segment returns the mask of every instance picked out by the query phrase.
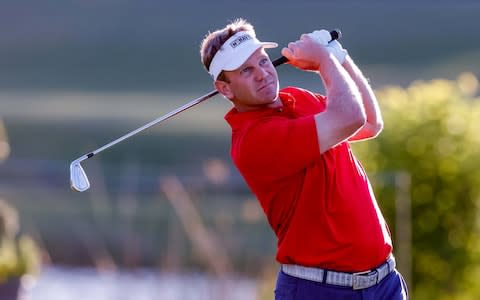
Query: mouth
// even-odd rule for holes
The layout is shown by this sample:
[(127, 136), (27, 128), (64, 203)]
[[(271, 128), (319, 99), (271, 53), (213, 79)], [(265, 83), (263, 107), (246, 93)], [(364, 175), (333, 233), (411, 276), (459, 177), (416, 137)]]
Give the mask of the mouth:
[(267, 84), (261, 86), (257, 91), (261, 91), (264, 90), (264, 89), (269, 87), (275, 83), (273, 82), (270, 82), (266, 83)]

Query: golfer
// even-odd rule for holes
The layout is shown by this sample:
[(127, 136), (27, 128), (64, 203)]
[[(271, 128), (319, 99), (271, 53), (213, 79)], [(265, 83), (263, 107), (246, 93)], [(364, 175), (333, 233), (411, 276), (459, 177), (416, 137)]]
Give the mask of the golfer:
[(318, 75), (325, 87), (325, 96), (297, 87), (288, 87), (280, 90), (277, 72), (264, 49), (276, 47), (276, 43), (258, 41), (252, 24), (240, 19), (228, 24), (225, 28), (209, 33), (201, 43), (201, 60), (213, 79), (215, 88), (233, 103), (233, 108), (224, 116), (232, 129), (231, 157), (251, 190), (257, 197), (270, 225), (278, 239), (277, 260), (281, 265), (276, 284), (275, 299), (376, 299), (394, 300), (408, 298), (405, 282), (396, 269), (389, 230), (377, 203), (365, 171), (350, 149), (350, 143), (376, 137), (382, 129), (383, 122), (376, 98), (367, 80), (340, 43), (331, 40), (330, 32), (323, 30), (301, 35), (300, 39), (291, 43), (280, 51), (291, 66)]

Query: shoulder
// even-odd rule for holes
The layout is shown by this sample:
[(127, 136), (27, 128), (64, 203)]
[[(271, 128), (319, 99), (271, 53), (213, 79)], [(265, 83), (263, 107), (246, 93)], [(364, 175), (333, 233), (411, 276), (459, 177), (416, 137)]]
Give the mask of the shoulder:
[(318, 93), (313, 92), (306, 89), (301, 88), (297, 87), (289, 86), (288, 87), (282, 88), (280, 91), (280, 96), (286, 97), (291, 97), (295, 99), (301, 99), (315, 101), (321, 101), (321, 102), (325, 101), (326, 97), (325, 96)]
[(296, 115), (299, 116), (309, 115), (319, 113), (326, 109), (326, 97), (320, 94), (304, 89), (296, 87), (287, 87), (280, 90), (280, 98), (282, 99), (283, 103), (292, 108)]

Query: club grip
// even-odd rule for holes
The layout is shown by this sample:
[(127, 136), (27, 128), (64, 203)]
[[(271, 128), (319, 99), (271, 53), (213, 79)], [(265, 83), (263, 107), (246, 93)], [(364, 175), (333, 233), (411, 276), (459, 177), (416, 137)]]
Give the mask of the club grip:
[(275, 59), (272, 63), (274, 67), (276, 67), (283, 64), (287, 62), (289, 60), (286, 57), (282, 56), (277, 59)]
[[(336, 40), (341, 38), (342, 34), (340, 30), (339, 29), (335, 29), (335, 30), (330, 31), (331, 39), (331, 41)], [(286, 57), (282, 56), (273, 61), (272, 63), (274, 67), (276, 67), (285, 63), (289, 61), (288, 60)]]

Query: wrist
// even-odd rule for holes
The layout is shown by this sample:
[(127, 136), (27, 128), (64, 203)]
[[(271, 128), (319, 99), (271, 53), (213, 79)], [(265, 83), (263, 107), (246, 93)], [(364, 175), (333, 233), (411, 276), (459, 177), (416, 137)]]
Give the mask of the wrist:
[(326, 74), (331, 72), (336, 69), (339, 69), (341, 65), (338, 60), (333, 53), (328, 52), (326, 56), (319, 59), (318, 60), (318, 66), (317, 70), (323, 78), (322, 74)]
[(342, 66), (345, 61), (346, 57), (348, 54), (347, 50), (345, 50), (339, 42), (335, 40), (334, 40), (330, 42), (327, 47), (328, 51), (334, 55)]

